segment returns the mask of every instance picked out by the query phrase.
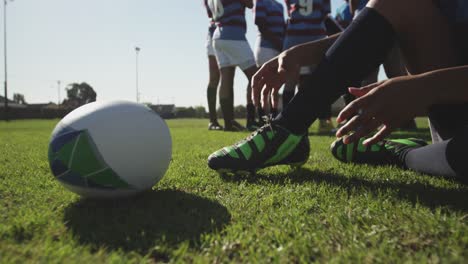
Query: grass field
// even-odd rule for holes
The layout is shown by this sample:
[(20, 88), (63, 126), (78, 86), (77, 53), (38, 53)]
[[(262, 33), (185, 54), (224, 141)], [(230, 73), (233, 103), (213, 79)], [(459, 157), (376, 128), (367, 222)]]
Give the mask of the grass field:
[[(422, 175), (389, 167), (373, 167), (341, 164), (327, 151), (333, 137), (312, 135), (310, 139), (312, 147), (308, 163), (301, 170), (293, 171), (288, 167), (278, 167), (262, 170), (255, 176), (222, 177), (207, 168), (206, 159), (210, 153), (247, 135), (242, 133), (207, 132), (207, 120), (169, 120), (173, 141), (173, 161), (163, 180), (152, 191), (130, 199), (113, 201), (101, 201), (85, 200), (63, 188), (51, 175), (47, 159), (47, 150), (49, 137), (56, 121), (30, 121), (0, 122), (0, 263), (40, 262), (45, 263), (97, 263), (186, 262), (207, 263), (230, 262), (323, 262), (360, 263), (393, 262), (468, 263), (468, 186), (452, 181)], [(427, 124), (421, 119), (418, 123), (422, 128), (415, 132), (398, 132), (395, 137), (419, 136), (430, 140)]]

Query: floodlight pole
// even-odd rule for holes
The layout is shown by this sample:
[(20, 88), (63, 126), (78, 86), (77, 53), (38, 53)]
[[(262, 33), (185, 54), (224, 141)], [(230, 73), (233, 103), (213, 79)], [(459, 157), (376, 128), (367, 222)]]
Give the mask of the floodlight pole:
[(6, 10), (7, 4), (7, 0), (4, 0), (4, 91), (5, 99), (4, 103), (5, 113), (5, 120), (8, 120), (8, 90), (7, 71), (7, 14)]
[(136, 101), (138, 104), (140, 100), (139, 89), (139, 78), (138, 63), (138, 59), (139, 53), (141, 49), (139, 47), (135, 47), (136, 57)]
[(60, 107), (60, 103), (61, 99), (60, 96), (61, 82), (59, 79), (57, 82), (58, 88), (57, 86), (58, 90), (58, 99), (57, 106)]

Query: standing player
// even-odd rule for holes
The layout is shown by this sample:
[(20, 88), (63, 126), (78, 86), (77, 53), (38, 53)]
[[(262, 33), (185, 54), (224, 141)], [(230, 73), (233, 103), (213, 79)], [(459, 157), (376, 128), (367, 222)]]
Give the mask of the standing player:
[[(279, 55), (282, 50), (284, 38), (285, 30), (284, 10), (283, 5), (274, 0), (256, 0), (253, 10), (254, 16), (254, 21), (258, 28), (259, 32), (256, 44), (255, 53), (255, 57), (258, 68), (273, 58)], [(277, 109), (270, 109), (271, 115), (276, 116)], [(261, 108), (256, 110), (260, 113), (262, 113)]]
[[(301, 44), (322, 39), (327, 37), (327, 34), (324, 21), (325, 19), (331, 11), (331, 7), (330, 0), (285, 0), (288, 10), (289, 17), (284, 45), (284, 50)], [(331, 105), (323, 108), (319, 117), (319, 133), (329, 133), (334, 129), (331, 119)], [(297, 80), (287, 80), (283, 93), (283, 110), (295, 95), (295, 89), (297, 84)], [(301, 76), (307, 75), (311, 74), (315, 65), (310, 65), (301, 68), (300, 72)], [(300, 80), (299, 87), (299, 91), (303, 85)]]
[(245, 36), (246, 31), (245, 8), (253, 8), (253, 0), (208, 0), (208, 5), (210, 9), (217, 27), (213, 36), (213, 44), (217, 60), (221, 75), (219, 96), (225, 122), (225, 131), (237, 131), (245, 129), (241, 125), (234, 120), (234, 95), (233, 86), (235, 71), (237, 66), (242, 70), (249, 81), (247, 89), (247, 129), (254, 130), (258, 127), (255, 118), (255, 109), (251, 97), (251, 89), (250, 80), (257, 69), (253, 53)]
[(220, 76), (218, 67), (212, 43), (212, 39), (216, 26), (214, 21), (212, 17), (212, 13), (208, 7), (208, 0), (204, 0), (205, 7), (209, 18), (209, 27), (207, 37), (207, 41), (206, 45), (209, 64), (209, 82), (207, 90), (207, 97), (209, 112), (210, 124), (209, 122), (208, 129), (211, 130), (222, 130), (224, 127), (220, 126), (217, 120), (216, 105), (217, 90)]

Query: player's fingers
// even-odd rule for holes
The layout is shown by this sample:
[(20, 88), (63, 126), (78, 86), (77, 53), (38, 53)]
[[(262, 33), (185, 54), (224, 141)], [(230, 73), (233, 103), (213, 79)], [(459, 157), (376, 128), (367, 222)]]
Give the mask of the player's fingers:
[(274, 88), (276, 89), (272, 89), (271, 96), (271, 100), (272, 108), (276, 109), (278, 108), (279, 96), (279, 88)]
[(271, 78), (272, 74), (275, 74), (277, 69), (278, 61), (277, 57), (275, 57), (261, 66), (261, 68), (256, 72), (252, 78), (252, 86), (256, 86), (258, 89), (262, 88), (264, 84), (269, 77)]
[(266, 76), (268, 76), (268, 69), (266, 64), (265, 64), (254, 74), (251, 81), (252, 89), (262, 89), (264, 85), (266, 80)]
[(366, 106), (367, 102), (368, 101), (364, 99), (366, 98), (360, 98), (356, 99), (345, 107), (339, 114), (337, 118), (337, 123), (341, 123), (349, 119), (353, 116), (357, 114), (360, 110)]
[(371, 145), (378, 142), (382, 140), (392, 132), (392, 128), (390, 126), (384, 125), (374, 136), (364, 141), (363, 144), (367, 146), (367, 145)]
[(265, 109), (268, 104), (269, 97), (272, 87), (268, 85), (265, 85), (262, 91), (261, 98), (261, 107)]
[(264, 79), (257, 75), (253, 77), (255, 78), (255, 77), (257, 78), (254, 86), (253, 79), (252, 83), (252, 95), (251, 93), (252, 100), (254, 103), (254, 105), (258, 107), (260, 103), (260, 95), (262, 90), (265, 85)]
[(354, 132), (358, 130), (358, 128), (363, 127), (371, 120), (372, 120), (372, 116), (369, 114), (363, 113), (354, 116), (344, 125), (337, 131), (336, 136), (338, 137), (342, 137), (348, 134), (349, 133), (354, 131)]
[(361, 97), (366, 94), (370, 91), (381, 85), (384, 82), (382, 81), (380, 82), (374, 83), (360, 88), (354, 87), (349, 87), (348, 90), (351, 94), (357, 97)]
[(345, 136), (343, 140), (344, 143), (347, 144), (357, 141), (361, 138), (367, 136), (378, 128), (380, 124), (380, 122), (375, 119), (372, 119), (367, 122), (361, 126), (355, 129), (355, 132), (348, 136)]

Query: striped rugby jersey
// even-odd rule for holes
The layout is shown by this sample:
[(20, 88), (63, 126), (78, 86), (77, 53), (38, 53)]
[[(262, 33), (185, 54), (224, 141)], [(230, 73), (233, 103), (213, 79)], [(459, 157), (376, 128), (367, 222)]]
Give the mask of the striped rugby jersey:
[(209, 19), (209, 24), (208, 33), (211, 39), (213, 36), (214, 32), (216, 28), (216, 25), (213, 18), (211, 11), (208, 6), (208, 0), (204, 0), (204, 4), (207, 14), (207, 15)]
[(240, 0), (207, 0), (209, 8), (212, 14), (212, 16), (216, 24), (217, 28), (213, 35), (213, 39), (234, 40), (246, 40), (245, 36), (246, 32), (245, 7), (244, 3)]
[(285, 0), (288, 10), (289, 17), (287, 29), (287, 36), (309, 36), (326, 37), (326, 32), (324, 21), (325, 17), (330, 13), (331, 7), (330, 0)]
[[(283, 5), (274, 0), (257, 0), (254, 5), (253, 12), (255, 24), (259, 26), (262, 25), (266, 27), (268, 31), (269, 31), (276, 35), (281, 42), (283, 42), (285, 31), (285, 26), (284, 9)], [(260, 46), (262, 47), (275, 49), (271, 41), (262, 36), (260, 31), (259, 33), (260, 38)]]

